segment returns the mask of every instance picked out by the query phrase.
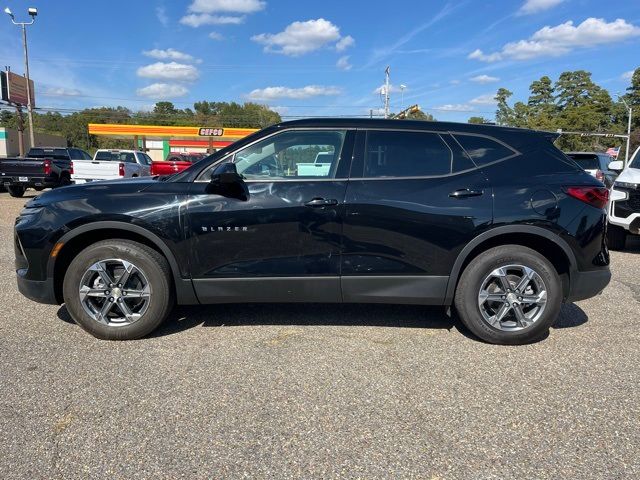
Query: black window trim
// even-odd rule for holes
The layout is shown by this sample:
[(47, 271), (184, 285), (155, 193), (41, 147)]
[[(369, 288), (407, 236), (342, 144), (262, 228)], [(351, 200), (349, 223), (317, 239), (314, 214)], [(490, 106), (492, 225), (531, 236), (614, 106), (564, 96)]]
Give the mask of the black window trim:
[[(508, 160), (517, 156), (522, 155), (522, 153), (510, 145), (494, 137), (488, 135), (475, 133), (452, 131), (448, 132), (453, 139), (458, 144), (471, 160), (478, 168), (483, 168), (489, 166)], [(471, 155), (469, 155), (464, 146), (460, 143), (456, 137), (456, 135), (467, 136), (472, 136), (486, 138), (490, 140), (494, 141), (515, 153), (511, 155), (480, 165), (476, 163)]]
[[(396, 176), (374, 177), (365, 177), (361, 176), (355, 177), (350, 176), (348, 180), (359, 181), (407, 180), (432, 179), (452, 177), (472, 171), (479, 170), (484, 166), (503, 161), (521, 154), (515, 150), (515, 149), (493, 137), (481, 134), (464, 134), (488, 138), (494, 140), (508, 148), (512, 151), (517, 152), (512, 155), (481, 166), (477, 165), (462, 146), (456, 139), (453, 131), (446, 131), (415, 129), (373, 127), (375, 128), (359, 128), (358, 131), (365, 133), (364, 146), (365, 150), (368, 141), (368, 131), (386, 131), (399, 132), (422, 133), (430, 133), (438, 135), (446, 146), (452, 153), (452, 163), (453, 161), (453, 152), (447, 140), (441, 135), (447, 135), (455, 141), (460, 147), (467, 157), (473, 163), (474, 167), (467, 169), (440, 175), (416, 176)], [(359, 153), (365, 156), (365, 151)]]

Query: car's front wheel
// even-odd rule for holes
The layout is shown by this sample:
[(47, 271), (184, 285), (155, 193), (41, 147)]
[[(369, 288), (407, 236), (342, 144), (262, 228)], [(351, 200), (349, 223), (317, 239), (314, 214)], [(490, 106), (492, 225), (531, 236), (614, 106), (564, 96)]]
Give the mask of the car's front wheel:
[(173, 305), (170, 270), (167, 260), (160, 254), (148, 246), (128, 240), (114, 239), (95, 243), (82, 251), (73, 259), (64, 277), (63, 290), (64, 301), (71, 316), (82, 328), (98, 338), (112, 340), (130, 340), (140, 338), (148, 334), (158, 327), (169, 313)]
[(562, 285), (557, 272), (552, 264), (544, 256), (533, 250), (522, 246), (506, 245), (487, 250), (472, 260), (463, 272), (456, 291), (455, 300), (455, 307), (462, 321), (473, 334), (490, 343), (503, 344), (525, 344), (539, 339), (545, 335), (559, 314), (562, 300)]
[(627, 233), (625, 229), (619, 226), (610, 224), (607, 227), (607, 244), (609, 249), (614, 250), (622, 250), (625, 248), (626, 240)]

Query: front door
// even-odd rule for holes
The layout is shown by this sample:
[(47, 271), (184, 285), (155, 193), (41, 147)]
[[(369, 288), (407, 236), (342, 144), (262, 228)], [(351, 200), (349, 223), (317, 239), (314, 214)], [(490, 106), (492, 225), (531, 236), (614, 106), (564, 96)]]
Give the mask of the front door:
[(367, 302), (439, 304), (444, 300), (449, 274), (457, 255), (468, 242), (492, 223), (492, 192), (484, 176), (453, 138), (446, 133), (428, 132), (370, 130), (359, 132), (357, 147), (346, 197), (346, 208), (342, 262), (342, 289), (345, 302)]
[(339, 276), (344, 198), (355, 133), (342, 130), (288, 130), (273, 135), (235, 152), (228, 160), (235, 163), (238, 173), (244, 176), (248, 194), (247, 198), (230, 198), (208, 193), (210, 172), (204, 172), (200, 180), (194, 183), (188, 204), (186, 229), (191, 249), (191, 270), (195, 289), (201, 302), (208, 303), (241, 301), (268, 302), (337, 302), (341, 300)]

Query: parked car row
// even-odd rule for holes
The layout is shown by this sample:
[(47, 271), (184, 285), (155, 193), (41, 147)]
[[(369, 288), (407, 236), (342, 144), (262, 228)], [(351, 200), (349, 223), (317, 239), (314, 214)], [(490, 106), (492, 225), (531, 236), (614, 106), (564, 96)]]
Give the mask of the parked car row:
[(149, 155), (144, 152), (136, 150), (108, 149), (98, 149), (93, 157), (85, 151), (77, 148), (45, 147), (31, 148), (25, 157), (15, 157), (0, 159), (0, 191), (8, 190), (12, 197), (22, 197), (27, 188), (33, 188), (37, 191), (73, 184), (82, 184), (95, 181), (142, 177), (152, 175), (169, 175), (183, 171), (194, 163), (203, 159), (208, 154), (174, 152), (169, 154), (165, 161), (153, 161)]

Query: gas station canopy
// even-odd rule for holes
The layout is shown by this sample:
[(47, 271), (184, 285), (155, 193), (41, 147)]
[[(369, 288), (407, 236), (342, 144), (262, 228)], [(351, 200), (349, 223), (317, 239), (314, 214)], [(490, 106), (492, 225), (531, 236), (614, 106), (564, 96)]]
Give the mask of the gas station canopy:
[(211, 151), (222, 148), (248, 135), (257, 131), (257, 129), (241, 128), (174, 126), (140, 125), (114, 124), (88, 124), (88, 134), (124, 139), (131, 139), (136, 147), (147, 150), (154, 160), (165, 159), (170, 152), (191, 150), (196, 151)]

